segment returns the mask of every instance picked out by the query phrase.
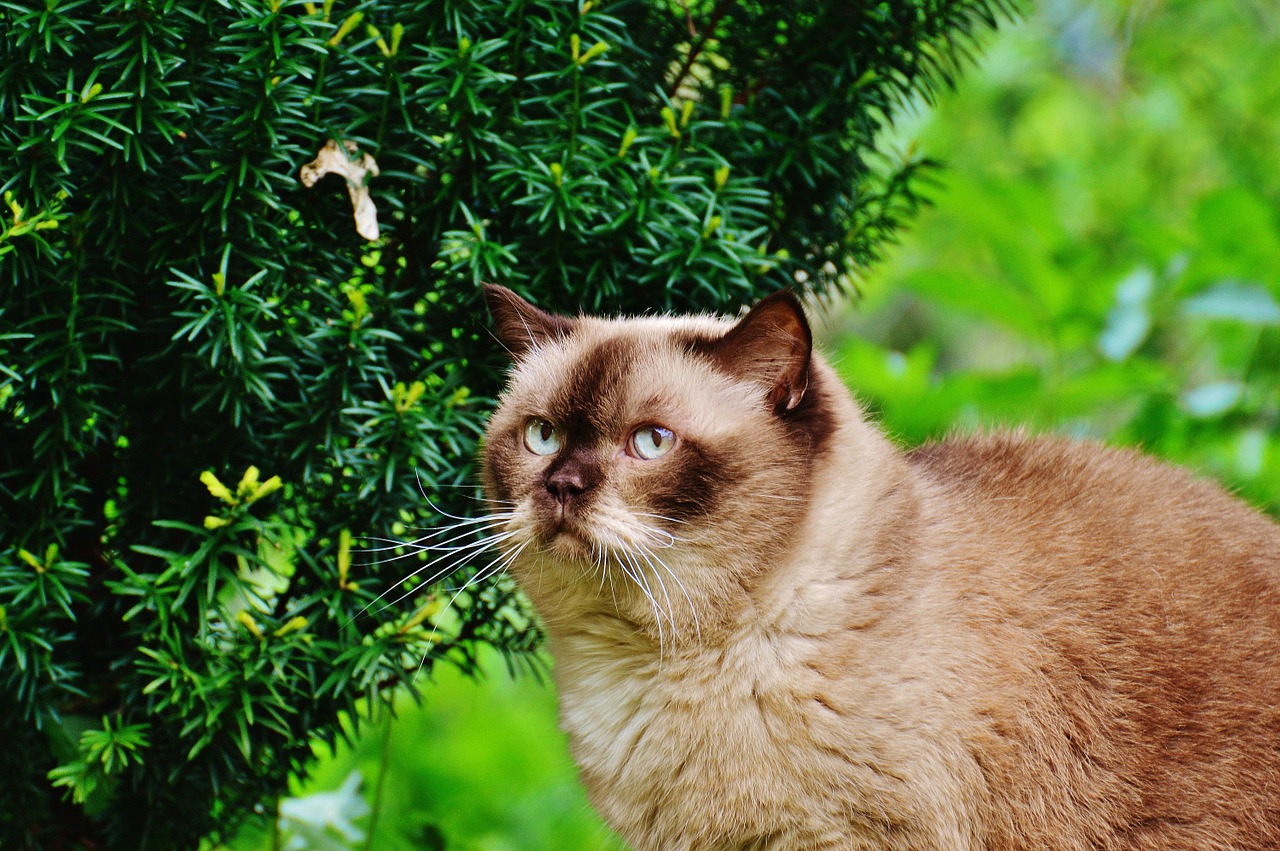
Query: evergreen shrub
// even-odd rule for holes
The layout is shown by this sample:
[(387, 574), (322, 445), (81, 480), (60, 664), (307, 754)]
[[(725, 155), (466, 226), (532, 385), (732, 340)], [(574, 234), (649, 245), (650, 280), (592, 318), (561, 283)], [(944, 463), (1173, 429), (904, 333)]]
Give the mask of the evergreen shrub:
[[(539, 631), (501, 576), (472, 585), (404, 581), (428, 556), (409, 546), (375, 552), (377, 539), (411, 539), (440, 515), (478, 513), (470, 464), (504, 361), (486, 330), (477, 284), (499, 281), (558, 311), (724, 310), (783, 286), (828, 295), (871, 259), (916, 207), (924, 158), (876, 152), (877, 135), (900, 102), (949, 83), (976, 37), (993, 27), (1009, 0), (787, 0), (418, 0), (2, 0), (0, 13), (0, 497), (0, 847), (186, 849), (268, 805), (307, 764), (313, 743), (341, 736), (341, 718), (417, 685), (440, 659), (471, 667), (478, 641), (498, 646), (517, 665), (534, 660)], [(326, 176), (307, 189), (299, 175), (332, 139), (345, 164), (377, 165), (363, 180)], [(352, 207), (364, 194), (377, 212), (377, 238), (358, 235)]]

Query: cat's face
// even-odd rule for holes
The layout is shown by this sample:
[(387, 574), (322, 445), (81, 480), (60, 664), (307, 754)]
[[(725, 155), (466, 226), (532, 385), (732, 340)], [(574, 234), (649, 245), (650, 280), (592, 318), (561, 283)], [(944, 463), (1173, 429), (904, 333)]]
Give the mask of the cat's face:
[(728, 598), (746, 592), (757, 573), (786, 542), (803, 509), (815, 443), (826, 428), (810, 382), (810, 333), (795, 299), (775, 296), (738, 323), (708, 318), (573, 319), (545, 314), (505, 289), (488, 288), (497, 335), (516, 360), (510, 381), (486, 432), (483, 463), (486, 491), (502, 524), (511, 569), (546, 618), (575, 617), (594, 610), (620, 615), (655, 635), (690, 635), (725, 608)]

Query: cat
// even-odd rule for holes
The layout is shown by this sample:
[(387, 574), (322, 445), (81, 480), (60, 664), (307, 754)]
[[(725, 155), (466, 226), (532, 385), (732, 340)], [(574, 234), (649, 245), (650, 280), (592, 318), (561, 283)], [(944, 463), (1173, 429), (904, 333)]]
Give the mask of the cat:
[(786, 292), (764, 298), (741, 317), (575, 318), (545, 313), (506, 288), (485, 287), (497, 339), (513, 356), (512, 374), (486, 430), (480, 463), (502, 559), (543, 619), (559, 694), (561, 722), (591, 801), (616, 832), (639, 851), (714, 849), (1160, 849), (1280, 849), (1280, 526), (1212, 484), (1136, 452), (1014, 432), (952, 439), (904, 452), (877, 430), (818, 353), (800, 302)]

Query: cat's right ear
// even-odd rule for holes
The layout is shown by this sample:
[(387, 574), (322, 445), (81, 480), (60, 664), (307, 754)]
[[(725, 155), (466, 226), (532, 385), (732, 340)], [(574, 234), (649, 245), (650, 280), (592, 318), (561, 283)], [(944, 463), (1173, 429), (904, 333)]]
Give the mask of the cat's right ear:
[(762, 299), (723, 337), (712, 345), (711, 353), (729, 372), (756, 380), (767, 392), (767, 404), (779, 414), (797, 408), (808, 388), (810, 363), (812, 354), (812, 334), (800, 302), (791, 292), (782, 291)]
[(575, 321), (568, 317), (550, 314), (537, 308), (508, 288), (492, 284), (483, 284), (482, 288), (489, 309), (494, 321), (494, 333), (500, 343), (514, 359), (520, 359), (528, 352), (551, 340), (566, 336), (574, 329)]

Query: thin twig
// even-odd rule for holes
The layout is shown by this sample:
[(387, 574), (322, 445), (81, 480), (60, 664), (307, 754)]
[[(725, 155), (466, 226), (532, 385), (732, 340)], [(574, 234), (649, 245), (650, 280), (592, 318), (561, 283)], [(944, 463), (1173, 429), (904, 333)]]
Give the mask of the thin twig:
[[(719, 0), (713, 9), (700, 37), (690, 50), (667, 92), (667, 98), (673, 97), (689, 75), (691, 68), (705, 49), (707, 43), (713, 36), (716, 26), (733, 4), (733, 0)], [(692, 21), (690, 21), (691, 35), (693, 32)]]
[(372, 851), (383, 801), (386, 776), (389, 772), (388, 764), (391, 752), (390, 746), (392, 727), (392, 714), (388, 705), (382, 704), (380, 708), (383, 714), (383, 731), (378, 779), (375, 786), (374, 797), (370, 813), (364, 851)]

